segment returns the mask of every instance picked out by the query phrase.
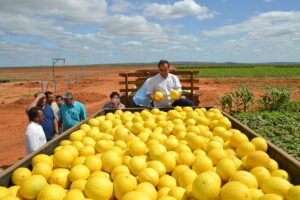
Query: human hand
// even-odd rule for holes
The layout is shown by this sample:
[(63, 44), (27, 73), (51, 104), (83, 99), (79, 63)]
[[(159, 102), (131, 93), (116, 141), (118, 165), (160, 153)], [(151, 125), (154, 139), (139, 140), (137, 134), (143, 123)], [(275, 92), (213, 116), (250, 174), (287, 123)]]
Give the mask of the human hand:
[(39, 99), (45, 98), (46, 97), (44, 93), (39, 93), (36, 98)]

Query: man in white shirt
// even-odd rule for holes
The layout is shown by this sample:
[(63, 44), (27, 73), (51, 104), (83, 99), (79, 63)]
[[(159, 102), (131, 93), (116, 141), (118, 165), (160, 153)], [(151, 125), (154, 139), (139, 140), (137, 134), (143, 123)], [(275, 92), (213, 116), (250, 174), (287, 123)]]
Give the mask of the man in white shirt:
[(25, 133), (26, 141), (26, 150), (27, 154), (28, 154), (36, 150), (46, 143), (47, 142), (45, 134), (41, 125), (44, 117), (43, 112), (40, 108), (36, 107), (33, 107), (29, 110), (28, 115), (30, 122), (26, 129), (26, 135)]
[[(147, 92), (148, 97), (153, 100), (154, 104), (154, 107), (162, 107), (183, 106), (194, 106), (193, 102), (187, 99), (181, 98), (175, 101), (171, 99), (170, 94), (171, 90), (176, 90), (180, 92), (181, 94), (182, 90), (182, 87), (180, 82), (177, 76), (169, 73), (170, 65), (168, 61), (166, 60), (160, 60), (158, 64), (159, 73), (153, 77), (151, 78)], [(155, 101), (155, 99), (153, 98), (155, 91), (159, 91), (163, 93), (163, 99), (159, 101)]]

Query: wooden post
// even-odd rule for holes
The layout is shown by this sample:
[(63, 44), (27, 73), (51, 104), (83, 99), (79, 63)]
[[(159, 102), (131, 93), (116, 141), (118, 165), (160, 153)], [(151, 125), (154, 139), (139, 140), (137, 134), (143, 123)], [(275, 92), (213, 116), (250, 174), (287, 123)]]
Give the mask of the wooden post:
[(57, 92), (57, 81), (55, 79), (54, 84), (54, 92)]
[(68, 89), (70, 89), (70, 79), (67, 80)]
[(42, 89), (42, 93), (44, 93), (44, 80), (42, 80), (41, 83)]
[(193, 92), (194, 94), (194, 89), (193, 88), (194, 84), (193, 71), (189, 72), (191, 73), (191, 99), (194, 103)]
[(129, 101), (128, 86), (128, 73), (125, 73), (125, 92), (126, 104), (127, 108), (129, 105)]
[(84, 74), (85, 76), (84, 71), (84, 65), (82, 65), (82, 81), (84, 81)]

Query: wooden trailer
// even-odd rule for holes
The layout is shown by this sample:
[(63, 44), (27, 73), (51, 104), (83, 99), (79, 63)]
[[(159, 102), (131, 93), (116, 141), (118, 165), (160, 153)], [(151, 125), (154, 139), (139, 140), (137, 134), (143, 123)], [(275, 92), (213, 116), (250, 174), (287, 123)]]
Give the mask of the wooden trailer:
[[(73, 131), (78, 130), (83, 123), (87, 123), (89, 119), (95, 117), (103, 115), (110, 112), (114, 112), (116, 110), (108, 109), (103, 109), (89, 118), (73, 127), (62, 134), (58, 137), (49, 142), (36, 151), (28, 155), (10, 167), (0, 173), (0, 186), (4, 186), (7, 187), (12, 185), (11, 180), (12, 173), (19, 167), (26, 167), (31, 169), (31, 161), (34, 156), (42, 153), (50, 155), (54, 152), (53, 151), (59, 144), (63, 140), (68, 139), (69, 136)], [(272, 143), (268, 141), (269, 148), (267, 152), (271, 157), (277, 161), (280, 167), (288, 172), (290, 176), (292, 184), (300, 184), (300, 162), (282, 150)], [(228, 117), (232, 124), (232, 127), (239, 130), (248, 136), (249, 139), (259, 136), (259, 135), (236, 119), (223, 112), (221, 113), (225, 116)], [(134, 108), (129, 109), (123, 109), (128, 110), (132, 112), (139, 112), (143, 110), (140, 108)], [(166, 111), (172, 108), (160, 109)], [(208, 109), (212, 107), (207, 107)]]

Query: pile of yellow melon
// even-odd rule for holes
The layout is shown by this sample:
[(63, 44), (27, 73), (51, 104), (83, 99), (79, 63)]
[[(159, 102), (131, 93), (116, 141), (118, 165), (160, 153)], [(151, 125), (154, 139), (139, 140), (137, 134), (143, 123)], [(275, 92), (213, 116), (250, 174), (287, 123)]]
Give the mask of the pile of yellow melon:
[(133, 113), (121, 110), (91, 119), (78, 130), (70, 134), (69, 139), (61, 141), (60, 145), (54, 149), (53, 155), (39, 154), (32, 159), (32, 170), (25, 168), (19, 168), (12, 174), (12, 181), (14, 185), (9, 188), (0, 187), (0, 200), (26, 199), (49, 200), (81, 200), (85, 199), (102, 200), (118, 199), (123, 200), (184, 200), (188, 199), (201, 200), (300, 200), (300, 186), (294, 186), (289, 181), (289, 176), (287, 172), (278, 168), (278, 164), (266, 152), (268, 148), (266, 141), (261, 137), (253, 138), (250, 142), (246, 135), (231, 127), (231, 122), (217, 109), (213, 108), (209, 110), (202, 108), (177, 107), (173, 110), (163, 112), (156, 108)]

